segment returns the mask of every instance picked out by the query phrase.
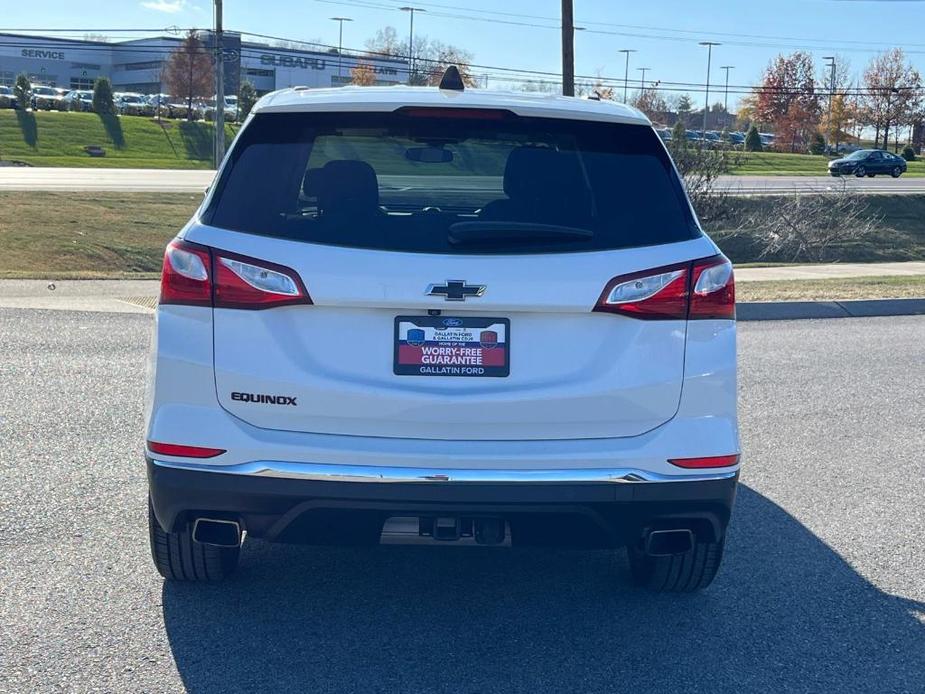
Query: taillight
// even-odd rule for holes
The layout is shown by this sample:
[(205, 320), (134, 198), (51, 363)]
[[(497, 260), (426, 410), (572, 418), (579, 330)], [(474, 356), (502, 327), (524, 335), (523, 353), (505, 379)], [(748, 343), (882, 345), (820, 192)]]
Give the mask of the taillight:
[(289, 268), (264, 261), (214, 250), (214, 307), (221, 308), (260, 309), (291, 304), (312, 304), (311, 300), (297, 273)]
[(209, 458), (219, 456), (227, 451), (224, 449), (158, 442), (149, 440), (147, 443), (148, 450), (156, 454), (184, 457), (197, 458)]
[(730, 261), (722, 255), (714, 257), (698, 261), (693, 264), (692, 279), (692, 288), (689, 315), (689, 319), (735, 319), (735, 296), (733, 267)]
[(734, 281), (731, 263), (724, 257), (720, 255), (704, 259), (615, 277), (606, 286), (594, 308), (595, 311), (615, 313), (641, 319), (656, 320), (675, 320), (716, 318), (735, 319)]
[(669, 459), (668, 462), (676, 466), (684, 468), (693, 469), (714, 468), (729, 467), (738, 464), (740, 457), (737, 453), (732, 455), (674, 459)]
[(689, 263), (685, 263), (616, 277), (607, 284), (594, 310), (621, 314), (643, 319), (686, 319), (689, 277)]
[(174, 304), (208, 306), (219, 308), (262, 309), (291, 304), (312, 304), (311, 300), (299, 276), (294, 270), (277, 264), (175, 239), (166, 248), (159, 304)]
[(166, 248), (163, 266), (159, 303), (204, 306), (212, 306), (212, 289), (210, 279), (211, 258), (210, 251), (207, 247), (175, 239)]

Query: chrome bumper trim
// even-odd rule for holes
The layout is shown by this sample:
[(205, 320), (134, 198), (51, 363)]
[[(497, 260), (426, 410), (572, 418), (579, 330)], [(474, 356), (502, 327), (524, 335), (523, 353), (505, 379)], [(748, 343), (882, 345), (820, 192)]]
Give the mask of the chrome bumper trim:
[(541, 469), (522, 470), (514, 469), (457, 469), (327, 464), (262, 461), (225, 465), (210, 463), (199, 463), (152, 460), (153, 465), (164, 468), (235, 475), (333, 482), (380, 483), (463, 483), (515, 484), (534, 483), (542, 484), (557, 483), (626, 483), (689, 482), (729, 479), (738, 474), (738, 467), (715, 472), (671, 475), (631, 468)]

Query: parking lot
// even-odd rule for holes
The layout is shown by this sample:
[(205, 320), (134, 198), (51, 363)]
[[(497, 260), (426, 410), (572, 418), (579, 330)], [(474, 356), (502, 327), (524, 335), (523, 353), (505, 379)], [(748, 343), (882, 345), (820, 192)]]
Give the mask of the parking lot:
[(0, 308), (0, 691), (174, 691), (451, 692), (677, 691), (682, 692), (922, 692), (925, 667), (925, 481), (922, 452), (925, 441), (925, 317), (754, 323), (740, 324), (740, 402), (744, 439), (744, 471), (723, 569), (711, 589), (691, 596), (654, 596), (629, 587), (622, 553), (446, 547), (384, 547), (358, 550), (247, 544), (239, 573), (227, 585), (165, 585), (151, 566), (146, 533), (142, 419), (145, 358), (152, 327), (150, 315)]

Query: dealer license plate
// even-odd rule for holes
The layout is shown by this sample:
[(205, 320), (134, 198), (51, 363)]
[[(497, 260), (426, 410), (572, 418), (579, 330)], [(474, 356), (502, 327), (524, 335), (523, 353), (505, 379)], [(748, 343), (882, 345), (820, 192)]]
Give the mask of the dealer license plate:
[(473, 377), (507, 377), (510, 372), (510, 320), (503, 318), (488, 318), (441, 316), (397, 316), (395, 320), (394, 357), (393, 372), (397, 375)]

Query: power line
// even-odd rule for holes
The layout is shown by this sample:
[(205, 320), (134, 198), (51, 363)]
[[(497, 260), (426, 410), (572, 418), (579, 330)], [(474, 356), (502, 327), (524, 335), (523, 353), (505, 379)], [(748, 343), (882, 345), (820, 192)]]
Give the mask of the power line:
[[(555, 72), (475, 63), (470, 63), (468, 67), (497, 81), (512, 83), (522, 82), (547, 85), (561, 85), (561, 74)], [(111, 44), (94, 44), (81, 47), (81, 51), (116, 52), (123, 51), (134, 55), (164, 58), (176, 50), (176, 46), (142, 46), (132, 43), (115, 43)], [(761, 85), (734, 85), (729, 85), (729, 93), (735, 95), (775, 94), (785, 96), (805, 94), (805, 89), (785, 85), (780, 87), (765, 87)], [(656, 92), (679, 93), (699, 93), (707, 91), (705, 83), (661, 81), (645, 88)], [(378, 58), (396, 61), (409, 61), (408, 55), (383, 53), (361, 49), (345, 48), (343, 54), (358, 60), (365, 58)], [(313, 51), (322, 56), (334, 55), (329, 51), (338, 49), (333, 45), (310, 43), (289, 38), (249, 32), (235, 32), (245, 36), (310, 45), (324, 50)], [(606, 87), (615, 87), (624, 84), (624, 78), (599, 75), (576, 75), (576, 79), (584, 86), (599, 85)], [(882, 89), (857, 86), (836, 91), (840, 96), (866, 96), (882, 94)], [(18, 42), (2, 42), (4, 46), (35, 48), (54, 48), (59, 46), (52, 37), (49, 42), (43, 43), (30, 40)], [(241, 46), (241, 57), (258, 58), (274, 46)], [(396, 75), (410, 74), (410, 67), (396, 63)], [(177, 37), (153, 37), (152, 41), (181, 42)], [(632, 79), (628, 82), (638, 89), (642, 87), (642, 80)], [(438, 64), (436, 60), (418, 57), (419, 62)], [(278, 47), (277, 50), (297, 50)], [(202, 53), (211, 54), (204, 47)]]

